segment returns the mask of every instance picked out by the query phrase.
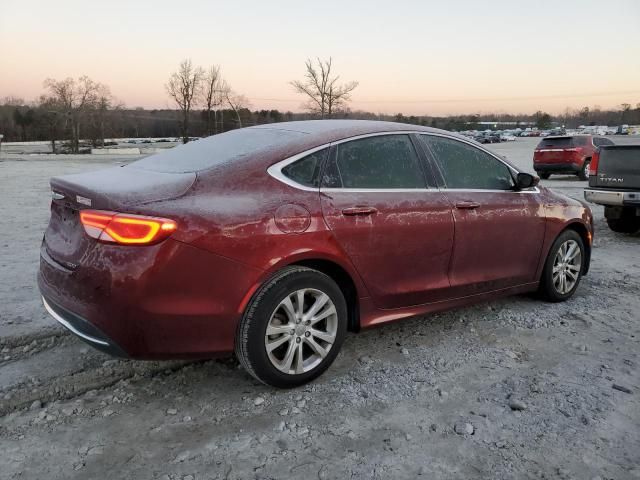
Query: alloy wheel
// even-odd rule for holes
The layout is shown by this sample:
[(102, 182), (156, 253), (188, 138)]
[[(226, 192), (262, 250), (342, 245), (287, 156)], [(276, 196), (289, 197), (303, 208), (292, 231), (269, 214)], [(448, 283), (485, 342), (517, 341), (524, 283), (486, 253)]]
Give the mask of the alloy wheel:
[(579, 279), (582, 263), (582, 253), (579, 244), (574, 240), (570, 239), (560, 245), (554, 260), (552, 276), (555, 290), (562, 295), (565, 295), (572, 291)]
[(325, 358), (335, 342), (338, 329), (338, 320), (336, 307), (330, 297), (325, 293), (316, 289), (307, 288), (297, 290), (287, 295), (278, 305), (272, 313), (265, 332), (265, 346), (268, 357), (274, 367), (284, 373), (293, 375), (307, 372), (318, 366)]

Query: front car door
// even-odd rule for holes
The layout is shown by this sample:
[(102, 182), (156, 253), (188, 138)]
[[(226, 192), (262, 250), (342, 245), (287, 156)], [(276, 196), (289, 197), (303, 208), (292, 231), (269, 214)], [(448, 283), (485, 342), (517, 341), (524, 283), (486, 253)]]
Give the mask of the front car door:
[(545, 211), (537, 188), (520, 191), (513, 190), (515, 170), (496, 156), (466, 141), (443, 136), (429, 134), (419, 136), (429, 155), (441, 190), (449, 200), (455, 219), (455, 236), (453, 253), (449, 275), (453, 296), (460, 297), (534, 282), (545, 231)]
[(325, 168), (321, 188), (321, 202), (325, 221), (365, 282), (374, 303), (378, 308), (389, 309), (431, 302), (446, 297), (449, 286), (448, 271), (453, 241), (453, 220), (451, 208), (445, 196), (435, 188), (430, 188), (426, 182), (424, 164), (413, 140), (408, 134), (375, 134), (333, 144), (329, 160)]

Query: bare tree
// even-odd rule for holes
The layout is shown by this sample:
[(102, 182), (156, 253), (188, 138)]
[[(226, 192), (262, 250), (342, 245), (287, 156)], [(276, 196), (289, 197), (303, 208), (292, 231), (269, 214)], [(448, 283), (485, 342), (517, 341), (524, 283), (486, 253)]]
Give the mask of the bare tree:
[[(204, 74), (200, 94), (205, 119), (206, 131), (206, 135), (211, 135), (216, 133), (217, 119), (217, 108), (224, 102), (224, 93), (223, 89), (224, 83), (220, 71), (220, 67), (216, 65), (212, 65)], [(212, 118), (213, 111), (213, 120)]]
[(81, 125), (88, 111), (95, 107), (98, 100), (100, 90), (105, 87), (99, 83), (95, 82), (86, 76), (82, 76), (77, 81), (70, 77), (60, 81), (53, 79), (47, 79), (44, 83), (45, 87), (49, 90), (52, 100), (52, 104), (58, 108), (60, 113), (66, 117), (67, 124), (71, 131), (71, 150), (75, 153), (79, 153), (80, 131)]
[(50, 96), (42, 95), (41, 96), (38, 103), (42, 113), (41, 117), (48, 133), (49, 140), (51, 144), (52, 153), (56, 154), (56, 141), (58, 140), (60, 133), (60, 125), (62, 121), (61, 109), (56, 98)]
[(236, 115), (237, 122), (239, 128), (242, 128), (242, 123), (240, 114), (240, 110), (249, 108), (251, 104), (247, 98), (243, 95), (237, 93), (232, 90), (226, 83), (227, 82), (222, 82), (221, 86), (221, 90), (223, 94), (225, 101), (229, 107), (233, 110)]
[(332, 76), (332, 60), (330, 57), (328, 61), (323, 61), (317, 58), (317, 68), (309, 58), (305, 63), (306, 69), (305, 80), (301, 81), (292, 81), (290, 83), (298, 93), (305, 94), (308, 98), (306, 108), (313, 113), (319, 114), (322, 119), (326, 116), (330, 116), (337, 111), (344, 108), (349, 100), (352, 92), (358, 86), (358, 82), (354, 81), (343, 84), (338, 84), (339, 76)]
[(109, 87), (100, 84), (96, 96), (96, 100), (90, 113), (90, 116), (92, 125), (92, 143), (94, 147), (104, 146), (105, 142), (105, 134), (107, 118), (109, 111), (120, 107), (120, 105), (115, 104), (115, 100), (110, 91)]
[(168, 82), (165, 86), (167, 92), (177, 105), (181, 113), (181, 132), (184, 144), (189, 141), (189, 117), (193, 106), (196, 100), (196, 95), (199, 90), (204, 73), (202, 67), (194, 67), (190, 59), (186, 59), (181, 62), (177, 71), (171, 74)]

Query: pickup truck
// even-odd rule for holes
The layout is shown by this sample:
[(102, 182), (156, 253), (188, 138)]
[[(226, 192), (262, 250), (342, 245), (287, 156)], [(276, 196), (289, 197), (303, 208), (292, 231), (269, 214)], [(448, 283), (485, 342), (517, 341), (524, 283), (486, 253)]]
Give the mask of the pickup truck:
[(640, 145), (617, 145), (615, 146), (601, 146), (593, 156), (589, 168), (589, 185), (584, 192), (585, 199), (590, 202), (605, 206), (605, 217), (610, 229), (616, 232), (627, 233), (634, 233), (640, 230)]

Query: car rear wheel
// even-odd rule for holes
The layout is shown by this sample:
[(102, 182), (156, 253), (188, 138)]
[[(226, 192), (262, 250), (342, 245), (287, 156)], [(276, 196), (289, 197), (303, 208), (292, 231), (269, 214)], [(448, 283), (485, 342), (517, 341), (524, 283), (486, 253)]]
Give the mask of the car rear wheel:
[(588, 172), (590, 163), (590, 159), (586, 159), (583, 164), (582, 168), (578, 174), (577, 174), (579, 179), (584, 181), (589, 179), (587, 178), (589, 178)]
[(540, 178), (545, 180), (550, 178), (550, 175), (552, 175), (548, 172), (539, 172), (539, 174)]
[(565, 230), (554, 242), (549, 252), (542, 275), (540, 287), (540, 292), (545, 299), (552, 302), (565, 301), (574, 294), (580, 282), (585, 263), (585, 250), (583, 241), (579, 234), (572, 230)]
[(329, 367), (336, 357), (344, 340), (347, 328), (347, 308), (345, 299), (338, 285), (327, 275), (312, 269), (294, 266), (286, 268), (276, 274), (263, 285), (250, 301), (239, 326), (236, 341), (236, 354), (240, 362), (249, 373), (262, 382), (280, 388), (292, 388), (308, 382), (318, 377)]

